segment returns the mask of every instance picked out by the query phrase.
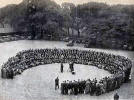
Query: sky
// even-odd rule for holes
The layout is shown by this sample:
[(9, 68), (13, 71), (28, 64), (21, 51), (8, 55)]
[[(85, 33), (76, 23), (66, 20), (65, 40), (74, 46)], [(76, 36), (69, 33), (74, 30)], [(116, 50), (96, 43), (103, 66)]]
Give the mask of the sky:
[[(96, 2), (103, 2), (109, 4), (134, 4), (134, 0), (53, 0), (55, 1), (59, 4), (61, 4), (63, 2), (69, 2), (77, 4), (82, 4), (83, 3), (95, 1)], [(9, 4), (17, 4), (23, 1), (21, 0), (0, 0), (0, 8), (5, 6)]]

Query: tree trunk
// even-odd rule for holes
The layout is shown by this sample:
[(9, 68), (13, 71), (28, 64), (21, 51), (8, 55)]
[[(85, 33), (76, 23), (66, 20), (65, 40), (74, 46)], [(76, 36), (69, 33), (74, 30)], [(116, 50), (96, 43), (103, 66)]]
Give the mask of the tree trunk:
[(69, 32), (70, 28), (68, 26), (68, 37), (70, 34), (70, 30)]
[(78, 28), (77, 32), (78, 30), (78, 37), (80, 37), (80, 30)]
[(71, 27), (72, 31), (72, 36), (74, 36), (74, 29), (72, 28)]

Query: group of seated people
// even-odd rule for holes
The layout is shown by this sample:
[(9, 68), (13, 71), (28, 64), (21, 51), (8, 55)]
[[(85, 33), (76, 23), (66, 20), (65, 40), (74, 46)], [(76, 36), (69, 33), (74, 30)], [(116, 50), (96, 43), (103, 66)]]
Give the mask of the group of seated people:
[[(102, 79), (93, 85), (94, 80), (93, 82), (89, 79), (88, 79), (84, 81), (86, 83), (82, 87), (77, 84), (76, 86), (76, 83), (83, 83), (83, 81), (77, 81), (69, 83), (63, 82), (61, 85), (62, 90), (63, 88), (62, 94), (66, 94), (65, 90), (67, 89), (68, 85), (73, 84), (75, 83), (75, 85), (73, 85), (73, 90), (75, 91), (80, 90), (78, 93), (83, 93), (83, 92), (83, 88), (85, 92), (84, 93), (91, 93), (89, 94), (95, 93), (100, 94), (111, 91), (115, 89), (120, 87), (121, 84), (128, 81), (131, 71), (132, 64), (131, 60), (122, 56), (115, 55), (111, 54), (108, 54), (103, 52), (99, 52), (88, 50), (68, 49), (59, 49), (53, 48), (55, 49), (50, 49), (46, 48), (48, 49), (31, 49), (22, 51), (16, 54), (16, 56), (9, 58), (7, 62), (2, 65), (1, 73), (2, 78), (12, 78), (16, 75), (20, 74), (25, 70), (29, 68), (34, 67), (40, 65), (56, 63), (67, 63), (72, 62), (76, 64), (92, 65), (105, 70), (111, 73), (112, 74), (111, 77), (106, 77)], [(80, 88), (79, 90), (80, 87), (82, 90), (81, 92)], [(93, 84), (92, 85), (88, 85), (91, 84)], [(69, 87), (68, 90), (70, 89)], [(95, 92), (90, 92), (93, 91)]]

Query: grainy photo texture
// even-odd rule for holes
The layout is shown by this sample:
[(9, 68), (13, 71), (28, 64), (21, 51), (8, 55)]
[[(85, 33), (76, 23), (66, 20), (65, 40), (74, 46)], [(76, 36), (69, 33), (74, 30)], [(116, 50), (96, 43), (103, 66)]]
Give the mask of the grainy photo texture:
[(0, 100), (134, 100), (134, 0), (0, 0)]

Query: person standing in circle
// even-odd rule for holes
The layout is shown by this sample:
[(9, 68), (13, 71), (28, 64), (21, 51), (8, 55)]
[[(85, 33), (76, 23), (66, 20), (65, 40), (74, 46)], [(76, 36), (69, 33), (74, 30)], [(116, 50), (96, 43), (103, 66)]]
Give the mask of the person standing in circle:
[(62, 62), (61, 65), (61, 69), (60, 67), (61, 73), (63, 73), (63, 69), (64, 67)]
[(58, 76), (55, 80), (55, 90), (59, 89), (59, 79)]
[(119, 96), (118, 93), (115, 93), (114, 96), (114, 100), (119, 100)]
[(74, 70), (74, 64), (75, 63), (71, 62), (69, 64), (70, 71), (73, 72)]

